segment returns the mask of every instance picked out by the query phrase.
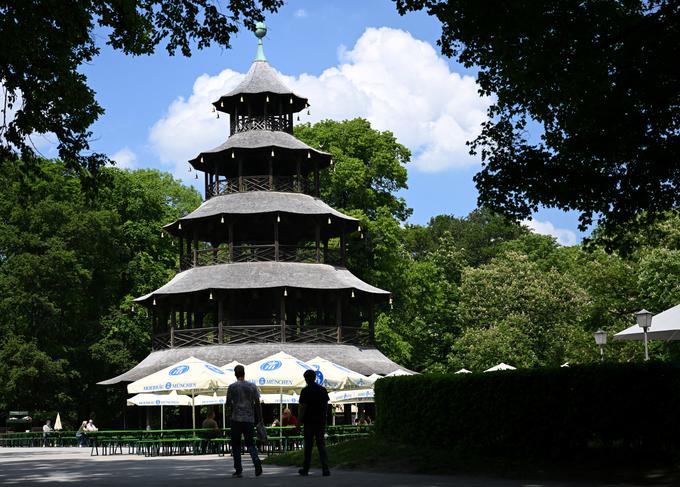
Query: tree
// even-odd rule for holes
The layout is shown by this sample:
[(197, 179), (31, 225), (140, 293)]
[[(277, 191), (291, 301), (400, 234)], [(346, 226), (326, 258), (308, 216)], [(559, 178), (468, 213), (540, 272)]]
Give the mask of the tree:
[[(439, 41), (443, 54), (456, 57), (467, 67), (477, 67), (480, 93), (496, 97), (480, 135), (471, 143), (471, 150), (481, 155), (484, 167), (475, 177), (481, 204), (518, 220), (527, 217), (541, 205), (580, 211), (580, 229), (585, 230), (598, 217), (609, 248), (620, 247), (619, 229), (663, 216), (666, 210), (677, 210), (680, 198), (680, 71), (670, 59), (680, 59), (680, 4), (672, 0), (589, 2), (520, 1), (487, 3), (462, 0), (395, 0), (400, 13), (424, 9), (442, 22), (442, 35)], [(644, 210), (645, 221), (638, 220)]]
[[(170, 239), (161, 239), (160, 228), (199, 205), (200, 197), (194, 189), (183, 186), (169, 175), (154, 170), (122, 171), (111, 168), (102, 169), (111, 182), (93, 198), (88, 198), (82, 189), (79, 176), (59, 162), (40, 161), (43, 177), (33, 183), (31, 192), (26, 193), (21, 183), (20, 164), (13, 162), (2, 163), (0, 177), (0, 257), (0, 359), (4, 365), (0, 378), (7, 386), (0, 390), (0, 404), (25, 405), (35, 411), (58, 405), (82, 415), (99, 410), (120, 411), (110, 406), (114, 400), (121, 404), (120, 396), (95, 385), (99, 381), (122, 373), (143, 358), (150, 348), (150, 321), (141, 309), (132, 307), (132, 298), (144, 294), (166, 282), (178, 270), (177, 252)], [(31, 368), (44, 370), (46, 379), (32, 376)], [(55, 386), (46, 388), (44, 380), (50, 380)]]
[[(220, 3), (209, 0), (97, 0), (82, 2), (51, 0), (0, 0), (0, 36), (3, 40), (3, 52), (0, 58), (0, 81), (4, 94), (0, 132), (0, 159), (20, 160), (26, 172), (36, 172), (41, 166), (29, 141), (32, 134), (54, 133), (58, 141), (59, 155), (68, 168), (93, 177), (108, 160), (104, 154), (84, 154), (89, 150), (90, 126), (103, 112), (84, 76), (78, 69), (83, 63), (91, 62), (100, 51), (96, 38), (106, 32), (107, 44), (130, 55), (152, 54), (161, 42), (166, 41), (165, 47), (171, 56), (178, 51), (189, 57), (193, 49), (202, 49), (215, 42), (229, 49), (231, 36), (237, 32), (241, 25), (254, 30), (255, 22), (263, 20), (263, 11), (276, 12), (283, 0), (232, 0), (222, 9)], [(86, 182), (92, 178), (82, 178)]]
[[(512, 357), (522, 357), (522, 363), (529, 365), (555, 366), (574, 358), (582, 359), (581, 347), (575, 345), (588, 343), (593, 338), (585, 332), (581, 322), (589, 296), (570, 276), (564, 275), (556, 269), (542, 270), (525, 255), (511, 250), (479, 268), (468, 268), (464, 270), (459, 290), (458, 319), (463, 327), (463, 344), (456, 347), (448, 362), (459, 365), (462, 358), (469, 357), (470, 342), (475, 339), (489, 341), (479, 346), (487, 360), (491, 360), (493, 354), (512, 349)], [(508, 361), (501, 355), (494, 355), (492, 362)], [(588, 347), (585, 353), (595, 357), (593, 347)], [(515, 340), (504, 346), (501, 342), (507, 339)]]

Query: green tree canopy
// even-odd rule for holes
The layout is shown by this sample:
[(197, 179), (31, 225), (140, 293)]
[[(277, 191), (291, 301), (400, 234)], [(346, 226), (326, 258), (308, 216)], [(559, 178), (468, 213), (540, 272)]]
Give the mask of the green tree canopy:
[(520, 1), (491, 3), (462, 0), (395, 0), (400, 13), (424, 9), (442, 22), (441, 50), (445, 55), (454, 56), (467, 67), (478, 69), (480, 93), (496, 97), (480, 136), (472, 142), (472, 149), (482, 156), (483, 168), (475, 177), (481, 204), (518, 220), (527, 217), (541, 205), (579, 211), (582, 230), (595, 219), (601, 217), (601, 232), (610, 236), (609, 247), (620, 246), (617, 228), (636, 223), (642, 210), (647, 219), (663, 216), (665, 210), (677, 210), (680, 198), (680, 73), (672, 59), (680, 58), (680, 5), (674, 0), (647, 0), (592, 2)]
[(19, 164), (13, 161), (2, 164), (0, 183), (4, 189), (0, 194), (0, 338), (0, 359), (4, 365), (1, 372), (0, 409), (28, 409), (37, 413), (59, 407), (71, 420), (121, 400), (119, 395), (95, 386), (96, 382), (123, 372), (143, 358), (150, 349), (150, 321), (145, 312), (132, 309), (132, 298), (144, 294), (166, 282), (177, 270), (177, 253), (170, 240), (160, 238), (160, 228), (200, 204), (200, 197), (194, 189), (183, 186), (169, 175), (155, 170), (122, 171), (111, 168), (102, 169), (111, 182), (92, 200), (82, 192), (79, 175), (60, 162), (40, 161), (43, 177), (35, 181), (30, 192), (25, 191)]
[(231, 37), (243, 26), (254, 30), (255, 22), (262, 20), (264, 11), (275, 12), (283, 4), (283, 0), (233, 0), (224, 5), (210, 0), (161, 0), (125, 1), (97, 0), (81, 2), (63, 0), (0, 0), (0, 36), (3, 40), (3, 53), (0, 59), (0, 80), (4, 98), (2, 102), (3, 122), (0, 128), (0, 159), (13, 159), (34, 172), (41, 167), (27, 138), (34, 134), (54, 133), (58, 141), (59, 154), (68, 168), (93, 175), (109, 160), (102, 154), (88, 154), (91, 124), (103, 113), (85, 76), (77, 69), (84, 63), (91, 62), (101, 49), (96, 38), (106, 35), (106, 44), (129, 55), (151, 54), (162, 41), (170, 55), (178, 51), (189, 57), (193, 49), (201, 49), (215, 42), (229, 49)]

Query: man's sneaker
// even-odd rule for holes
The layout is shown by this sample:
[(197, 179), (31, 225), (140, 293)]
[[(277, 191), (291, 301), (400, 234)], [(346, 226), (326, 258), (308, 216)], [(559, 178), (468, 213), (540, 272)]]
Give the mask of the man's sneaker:
[(255, 466), (255, 475), (258, 476), (262, 475), (263, 471), (262, 465), (260, 464), (256, 465)]
[(243, 477), (242, 476), (242, 471), (235, 471), (232, 473), (232, 477), (239, 478)]
[(330, 475), (330, 470), (323, 470), (323, 471), (322, 475), (325, 476), (330, 476), (331, 474)]
[(308, 471), (307, 471), (304, 469), (299, 469), (299, 472), (298, 470), (299, 475), (304, 476), (308, 476)]

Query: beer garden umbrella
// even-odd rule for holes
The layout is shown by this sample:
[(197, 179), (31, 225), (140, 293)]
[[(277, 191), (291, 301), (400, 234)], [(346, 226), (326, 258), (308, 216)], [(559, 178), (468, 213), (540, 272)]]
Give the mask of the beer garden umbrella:
[[(305, 386), (305, 383), (303, 375), (306, 370), (313, 370), (310, 366), (301, 360), (284, 352), (279, 352), (245, 366), (245, 380), (254, 384), (263, 392), (278, 392), (282, 401), (283, 391), (292, 391), (300, 389)], [(280, 420), (282, 424), (282, 405), (280, 408)]]
[[(196, 392), (225, 388), (234, 381), (225, 371), (214, 365), (194, 357), (190, 357), (129, 384), (127, 393), (155, 393), (163, 391), (169, 392), (174, 391), (190, 392), (192, 397), (192, 404)], [(195, 430), (195, 410), (192, 406), (192, 426)]]
[(316, 373), (317, 377), (316, 382), (328, 389), (337, 390), (351, 388), (365, 387), (370, 386), (373, 382), (366, 376), (323, 358), (318, 356), (306, 362)]
[(127, 400), (127, 405), (144, 406), (160, 406), (160, 429), (163, 430), (163, 406), (190, 406), (192, 402), (191, 398), (186, 395), (178, 395), (175, 390), (169, 394), (140, 393), (132, 397)]
[(503, 363), (501, 363), (497, 365), (485, 370), (484, 372), (504, 371), (505, 370), (516, 370), (516, 368), (510, 365)]

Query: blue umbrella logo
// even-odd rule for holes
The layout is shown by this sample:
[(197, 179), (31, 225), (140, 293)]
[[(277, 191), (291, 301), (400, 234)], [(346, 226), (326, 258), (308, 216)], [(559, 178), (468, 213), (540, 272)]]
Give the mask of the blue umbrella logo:
[(322, 385), (324, 381), (324, 377), (322, 372), (319, 370), (317, 370), (316, 373), (316, 377), (315, 381), (318, 385)]
[(278, 369), (282, 366), (282, 362), (278, 360), (270, 360), (261, 364), (260, 369), (263, 371), (273, 371)]
[(181, 375), (185, 373), (190, 369), (189, 365), (180, 365), (176, 367), (175, 367), (169, 371), (169, 375), (172, 376), (177, 376)]
[(215, 373), (222, 375), (224, 374), (224, 371), (210, 364), (205, 364), (205, 367), (209, 370)]

